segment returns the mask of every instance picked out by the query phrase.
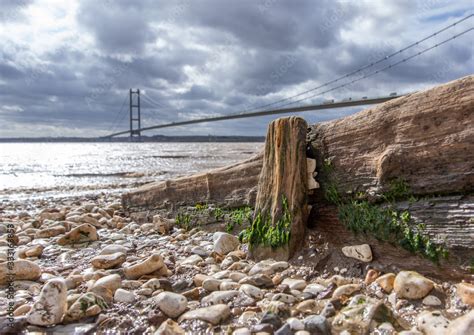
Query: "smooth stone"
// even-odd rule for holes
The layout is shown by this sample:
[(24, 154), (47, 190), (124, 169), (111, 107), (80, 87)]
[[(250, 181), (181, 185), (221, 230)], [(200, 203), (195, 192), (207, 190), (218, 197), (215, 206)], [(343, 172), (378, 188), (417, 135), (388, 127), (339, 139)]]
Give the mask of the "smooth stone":
[(329, 329), (329, 325), (326, 318), (320, 315), (314, 315), (306, 317), (303, 321), (306, 330), (313, 334), (329, 335), (330, 333)]
[(210, 254), (210, 252), (204, 248), (200, 246), (195, 246), (197, 247), (193, 247), (190, 252), (194, 254), (196, 254), (202, 257), (208, 257)]
[[(22, 259), (18, 259), (11, 262), (4, 262), (0, 263), (0, 285), (8, 284), (7, 283), (9, 279), (9, 274), (13, 275), (12, 278), (14, 281), (23, 280), (29, 280), (34, 281), (38, 280), (41, 276), (42, 272), (40, 267), (34, 262), (27, 260)], [(11, 270), (8, 267), (13, 263)]]
[(303, 301), (296, 305), (295, 310), (305, 314), (313, 314), (317, 313), (320, 307), (316, 301), (317, 300), (311, 299)]
[(142, 288), (148, 288), (152, 290), (152, 291), (156, 291), (157, 290), (161, 287), (160, 280), (156, 278), (152, 278), (142, 285)]
[(201, 287), (203, 283), (206, 279), (210, 279), (214, 277), (212, 277), (207, 275), (201, 274), (196, 274), (193, 278), (193, 282), (196, 287)]
[(278, 261), (271, 264), (270, 263), (270, 267), (274, 273), (279, 272), (280, 272), (289, 268), (289, 263), (285, 261)]
[(32, 306), (27, 304), (25, 304), (16, 308), (13, 313), (14, 316), (21, 316), (25, 315), (31, 310)]
[(235, 250), (239, 247), (240, 243), (237, 237), (233, 235), (227, 233), (221, 232), (216, 232), (213, 236), (213, 245), (214, 251), (218, 253), (218, 254), (225, 255)]
[(380, 272), (376, 270), (372, 269), (369, 269), (367, 272), (366, 276), (364, 280), (364, 282), (366, 285), (370, 285), (373, 282), (380, 276)]
[(108, 275), (103, 277), (99, 279), (92, 285), (88, 291), (93, 293), (101, 297), (107, 302), (112, 302), (116, 290), (122, 286), (122, 281), (120, 275), (116, 274), (111, 274), (113, 275)]
[(199, 288), (196, 287), (187, 291), (183, 292), (183, 295), (189, 300), (199, 300), (200, 298), (200, 293)]
[(201, 256), (200, 256), (195, 254), (188, 257), (180, 262), (181, 265), (196, 265), (204, 260), (203, 259)]
[[(247, 263), (242, 261), (238, 261), (227, 267), (228, 270), (233, 271), (240, 271), (247, 272), (250, 267), (251, 266)], [(223, 267), (222, 267), (223, 269), (225, 268)]]
[(299, 279), (285, 278), (282, 282), (283, 285), (288, 285), (288, 287), (292, 290), (303, 290), (307, 285), (306, 281), (301, 279)]
[(466, 282), (461, 282), (463, 283), (459, 283), (456, 287), (456, 292), (457, 294), (460, 298), (463, 303), (468, 305), (472, 307), (474, 307), (474, 285)]
[(395, 279), (396, 275), (393, 273), (387, 273), (377, 278), (375, 281), (386, 293), (391, 293), (391, 292), (393, 289)]
[(170, 291), (176, 292), (180, 292), (185, 290), (192, 285), (191, 283), (186, 280), (182, 279), (178, 280), (172, 284), (172, 290)]
[(350, 334), (367, 334), (372, 324), (377, 320), (391, 321), (393, 320), (391, 312), (381, 301), (370, 298), (360, 294), (352, 297), (348, 305), (341, 310), (334, 318), (332, 322), (332, 331), (338, 334), (344, 331)]
[(335, 290), (332, 296), (332, 298), (339, 298), (343, 296), (350, 296), (354, 293), (361, 290), (361, 285), (359, 284), (347, 284), (339, 287)]
[(237, 283), (241, 280), (246, 277), (246, 274), (239, 272), (231, 272), (228, 277), (233, 281)]
[(59, 245), (74, 244), (87, 242), (96, 241), (98, 240), (98, 236), (96, 230), (94, 226), (88, 223), (86, 223), (74, 228), (59, 239), (57, 242)]
[[(230, 268), (233, 269), (241, 263), (239, 262), (240, 260), (239, 258), (231, 255), (231, 253), (229, 253), (224, 259), (221, 263), (221, 269), (225, 270)], [(214, 262), (214, 258), (210, 258), (213, 260)]]
[(152, 296), (152, 295), (154, 291), (152, 289), (146, 288), (141, 288), (143, 289), (139, 289), (134, 292), (137, 294), (137, 295), (149, 297)]
[(443, 316), (440, 311), (431, 312), (429, 311), (424, 311), (417, 316), (416, 321), (417, 328), (425, 334), (436, 335), (442, 335), (446, 334), (448, 328), (451, 322)]
[(248, 328), (244, 327), (243, 328), (239, 328), (233, 331), (232, 334), (233, 335), (250, 335), (252, 334), (250, 330)]
[(342, 253), (347, 257), (353, 258), (364, 262), (371, 262), (372, 260), (372, 252), (370, 246), (367, 244), (363, 244), (361, 245), (347, 246), (342, 248)]
[(296, 302), (296, 298), (293, 296), (288, 294), (282, 293), (277, 293), (272, 297), (272, 301), (279, 301), (288, 304), (292, 304)]
[(229, 271), (227, 270), (222, 270), (224, 271), (220, 271), (216, 273), (214, 273), (212, 277), (218, 279), (227, 279), (229, 274)]
[(275, 262), (272, 260), (262, 260), (254, 265), (250, 270), (248, 273), (249, 277), (254, 275), (259, 274), (271, 275), (275, 273), (274, 268), (273, 270), (272, 266)]
[(459, 317), (451, 322), (449, 328), (448, 326), (447, 335), (470, 334), (474, 334), (474, 310), (471, 310), (471, 311), (462, 316)]
[(65, 216), (65, 213), (61, 211), (57, 211), (57, 209), (55, 209), (52, 211), (48, 211), (48, 209), (44, 209), (39, 215), (39, 221), (43, 222), (46, 220), (57, 221), (64, 220)]
[(168, 319), (160, 325), (160, 326), (154, 333), (154, 335), (185, 335), (185, 332), (177, 323), (170, 319)]
[(128, 250), (127, 248), (121, 245), (117, 244), (112, 244), (114, 245), (109, 245), (105, 247), (100, 251), (99, 255), (106, 255), (118, 253), (120, 252), (121, 253), (127, 254)]
[(64, 318), (63, 322), (68, 323), (74, 322), (86, 317), (89, 317), (97, 315), (107, 308), (107, 305), (104, 300), (100, 297), (91, 292), (89, 292), (80, 296), (69, 308)]
[(129, 266), (125, 267), (124, 270), (125, 277), (128, 279), (138, 279), (144, 275), (152, 273), (159, 270), (161, 275), (166, 275), (168, 270), (163, 260), (162, 256), (158, 253), (154, 253), (145, 260)]
[(235, 282), (233, 282), (225, 281), (220, 284), (219, 289), (222, 291), (234, 290), (238, 290), (240, 286), (241, 285)]
[(218, 291), (222, 282), (221, 280), (212, 278), (210, 278), (203, 281), (202, 286), (205, 290), (212, 292), (213, 291)]
[(40, 326), (50, 326), (61, 322), (67, 310), (67, 287), (65, 281), (61, 278), (55, 278), (48, 281), (42, 288), (39, 298), (33, 305), (27, 316), (28, 323)]
[(264, 294), (263, 294), (262, 290), (255, 286), (248, 284), (244, 284), (240, 286), (239, 291), (242, 292), (248, 296), (252, 298), (257, 299), (259, 300), (263, 298)]
[(40, 245), (35, 245), (25, 250), (25, 256), (30, 257), (39, 257), (41, 256), (44, 249), (44, 246)]
[(434, 286), (433, 282), (420, 274), (416, 272), (412, 271), (400, 271), (397, 275), (394, 281), (394, 290), (398, 297), (409, 299), (420, 299), (425, 297), (432, 290)]
[(155, 300), (160, 310), (166, 315), (171, 318), (175, 318), (179, 316), (186, 310), (188, 302), (187, 298), (183, 295), (171, 292), (162, 292), (156, 296), (154, 300)]
[(427, 306), (439, 306), (443, 303), (441, 301), (438, 297), (431, 295), (427, 295), (422, 301), (423, 304)]
[(196, 319), (200, 320), (216, 325), (229, 318), (231, 314), (230, 309), (227, 305), (223, 304), (217, 304), (219, 305), (214, 305), (207, 307), (200, 308), (193, 310), (187, 312), (180, 317), (180, 321), (187, 320), (196, 320)]
[(35, 234), (35, 238), (39, 239), (42, 238), (48, 238), (53, 237), (66, 233), (66, 228), (62, 226), (52, 226), (54, 227), (50, 227), (42, 229)]
[(291, 329), (290, 325), (286, 323), (277, 330), (274, 334), (277, 335), (293, 335), (293, 331)]
[(332, 317), (336, 315), (336, 309), (333, 303), (329, 301), (329, 303), (328, 301), (321, 312), (321, 315), (327, 318), (328, 318)]
[(211, 304), (221, 304), (229, 302), (231, 300), (239, 294), (239, 292), (237, 291), (215, 291), (210, 294), (202, 299), (201, 301), (202, 303)]
[(312, 294), (312, 295), (316, 296), (320, 293), (324, 291), (326, 288), (325, 286), (315, 283), (307, 285), (304, 289), (303, 292), (307, 292)]
[(257, 274), (252, 276), (246, 277), (244, 278), (239, 281), (239, 284), (249, 284), (257, 287), (264, 288), (269, 288), (274, 286), (274, 284), (271, 278), (264, 274)]
[(95, 268), (103, 269), (107, 269), (116, 267), (124, 263), (126, 259), (126, 255), (125, 254), (121, 252), (117, 252), (117, 253), (95, 256), (97, 257), (92, 258), (91, 263)]
[(276, 314), (268, 312), (266, 312), (262, 317), (262, 318), (259, 323), (262, 324), (268, 324), (272, 326), (274, 330), (275, 329), (279, 329), (282, 325), (282, 321), (280, 317)]
[(291, 317), (286, 320), (286, 323), (290, 326), (291, 330), (296, 331), (300, 330), (304, 330), (304, 323), (300, 320), (296, 318), (292, 317)]
[(117, 302), (127, 303), (129, 304), (133, 303), (136, 299), (134, 293), (130, 291), (123, 289), (120, 288), (116, 290), (114, 294), (114, 301)]

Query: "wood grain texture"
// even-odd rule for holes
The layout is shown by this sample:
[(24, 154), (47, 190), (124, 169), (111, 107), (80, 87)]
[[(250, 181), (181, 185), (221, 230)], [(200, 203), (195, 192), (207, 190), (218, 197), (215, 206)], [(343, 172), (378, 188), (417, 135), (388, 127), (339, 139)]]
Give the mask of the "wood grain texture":
[(255, 213), (260, 213), (264, 219), (270, 216), (273, 227), (283, 217), (283, 196), (288, 201), (288, 209), (291, 215), (291, 223), (290, 230), (291, 234), (288, 248), (279, 248), (275, 250), (258, 246), (251, 248), (251, 256), (256, 259), (276, 258), (288, 260), (301, 245), (300, 241), (303, 239), (308, 215), (306, 208), (308, 188), (307, 181), (306, 136), (308, 127), (306, 121), (299, 117), (290, 117), (286, 118), (280, 118), (270, 123), (266, 138), (262, 170), (260, 174), (255, 209)]
[(127, 213), (142, 220), (150, 220), (152, 216), (161, 210), (173, 211), (182, 206), (193, 206), (198, 203), (210, 203), (222, 206), (233, 207), (238, 207), (246, 205), (255, 205), (256, 187), (262, 164), (262, 155), (258, 155), (245, 161), (229, 166), (190, 176), (145, 185), (136, 190), (122, 195), (122, 203)]
[[(404, 179), (411, 187), (413, 192), (420, 195), (431, 194), (460, 193), (473, 190), (474, 186), (474, 77), (472, 75), (431, 89), (392, 100), (361, 112), (341, 119), (313, 125), (309, 133), (311, 149), (317, 160), (317, 166), (321, 167), (325, 159), (331, 160), (340, 193), (368, 192), (375, 195), (380, 194), (387, 189), (389, 181), (398, 178)], [(320, 168), (318, 178), (323, 183), (328, 176)]]

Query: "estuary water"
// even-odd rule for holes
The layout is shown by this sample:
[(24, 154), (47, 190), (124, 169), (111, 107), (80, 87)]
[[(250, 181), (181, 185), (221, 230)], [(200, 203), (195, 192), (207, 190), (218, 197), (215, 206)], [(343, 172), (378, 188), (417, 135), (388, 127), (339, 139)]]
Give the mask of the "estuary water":
[(98, 192), (122, 192), (146, 183), (181, 176), (231, 164), (250, 157), (263, 149), (263, 143), (0, 143), (0, 198), (7, 200), (20, 200), (29, 198), (78, 196)]

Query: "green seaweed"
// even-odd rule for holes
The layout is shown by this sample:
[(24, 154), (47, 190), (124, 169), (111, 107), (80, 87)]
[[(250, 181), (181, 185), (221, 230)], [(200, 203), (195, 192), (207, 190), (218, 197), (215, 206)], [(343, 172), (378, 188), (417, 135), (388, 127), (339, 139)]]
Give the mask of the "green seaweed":
[(216, 221), (217, 219), (217, 221), (221, 219), (224, 215), (224, 211), (220, 207), (216, 207), (213, 211), (213, 214)]
[(325, 199), (331, 203), (336, 204), (341, 204), (342, 202), (341, 196), (340, 196), (336, 185), (334, 184), (329, 184), (325, 189), (324, 196), (325, 194)]
[(351, 202), (339, 206), (339, 218), (344, 225), (350, 230), (356, 234), (360, 233), (370, 235), (381, 241), (389, 242), (393, 242), (397, 241), (403, 248), (413, 253), (418, 253), (436, 263), (439, 263), (440, 259), (449, 257), (447, 251), (442, 245), (437, 245), (424, 233), (425, 227), (423, 224), (413, 225), (410, 213), (406, 211), (399, 212), (390, 206), (382, 207), (372, 204), (365, 200), (352, 200)]
[(272, 224), (272, 220), (270, 216), (265, 216), (259, 211), (252, 222), (251, 226), (243, 230), (239, 235), (239, 240), (243, 243), (248, 243), (250, 247), (262, 245), (267, 247), (276, 248), (288, 245), (290, 240), (291, 232), (290, 233), (292, 219), (291, 214), (288, 208), (288, 203), (286, 197), (282, 196), (282, 214), (279, 220), (274, 224)]
[(199, 203), (195, 205), (195, 209), (197, 213), (201, 213), (206, 211), (209, 207), (207, 204), (201, 204)]
[(407, 199), (407, 198), (413, 200), (417, 199), (413, 197), (411, 189), (409, 185), (405, 180), (401, 178), (393, 179), (389, 184), (389, 189), (381, 196), (384, 200), (391, 203), (397, 200), (402, 199)]
[(241, 226), (247, 221), (250, 225), (252, 222), (252, 210), (250, 207), (246, 206), (244, 207), (243, 207), (231, 210), (229, 214), (228, 212), (228, 217), (226, 227), (226, 231), (230, 233), (231, 232), (233, 231), (236, 225)]
[(185, 230), (185, 231), (189, 231), (191, 228), (191, 221), (192, 219), (190, 214), (186, 213), (178, 213), (175, 219), (175, 222), (177, 226)]
[(335, 183), (330, 181), (326, 187), (325, 197), (328, 201), (338, 206), (338, 215), (341, 222), (351, 231), (356, 234), (364, 234), (372, 236), (381, 241), (392, 243), (397, 243), (405, 249), (413, 253), (422, 255), (437, 264), (439, 264), (441, 258), (447, 259), (449, 255), (447, 250), (444, 246), (434, 243), (425, 232), (425, 225), (421, 224), (415, 225), (408, 210), (400, 211), (395, 208), (394, 203), (396, 200), (407, 199), (411, 202), (416, 200), (413, 195), (409, 186), (405, 181), (399, 178), (390, 182), (389, 189), (381, 196), (382, 200), (386, 202), (386, 205), (369, 202), (364, 194), (359, 191), (355, 197), (345, 202), (339, 194)]

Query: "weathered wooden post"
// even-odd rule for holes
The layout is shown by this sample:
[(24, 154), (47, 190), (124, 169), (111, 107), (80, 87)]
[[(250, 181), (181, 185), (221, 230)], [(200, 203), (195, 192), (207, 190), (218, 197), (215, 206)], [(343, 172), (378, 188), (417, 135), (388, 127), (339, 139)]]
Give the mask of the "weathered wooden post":
[(278, 118), (269, 125), (266, 139), (262, 171), (259, 178), (254, 221), (246, 237), (249, 247), (250, 258), (259, 259), (272, 258), (278, 260), (288, 260), (303, 242), (307, 216), (307, 175), (306, 144), (307, 124), (305, 120), (299, 117)]

